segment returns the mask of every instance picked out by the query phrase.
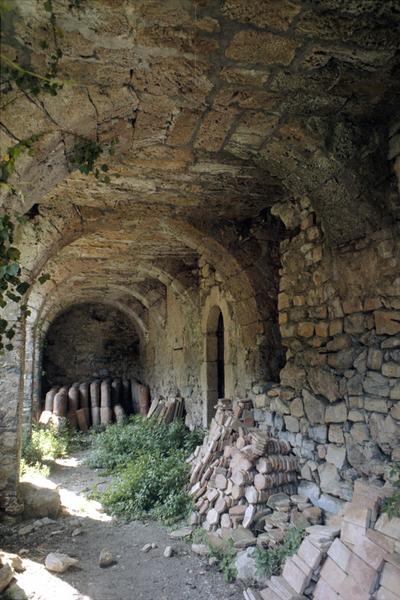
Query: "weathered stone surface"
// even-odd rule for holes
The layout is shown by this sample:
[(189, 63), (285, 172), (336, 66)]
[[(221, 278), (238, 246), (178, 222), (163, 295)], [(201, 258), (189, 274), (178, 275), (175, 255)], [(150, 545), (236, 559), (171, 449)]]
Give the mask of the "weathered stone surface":
[(226, 57), (243, 62), (247, 61), (250, 63), (267, 63), (290, 64), (294, 56), (295, 50), (297, 46), (297, 42), (271, 33), (247, 30), (241, 31), (235, 35), (226, 52)]
[(236, 21), (253, 24), (261, 28), (269, 27), (280, 30), (287, 30), (289, 25), (293, 19), (299, 12), (299, 7), (292, 2), (285, 0), (281, 2), (274, 0), (269, 0), (258, 7), (251, 4), (241, 2), (241, 0), (225, 0), (222, 11), (225, 16)]
[(389, 397), (389, 384), (388, 379), (383, 376), (379, 373), (376, 373), (371, 371), (367, 373), (367, 374), (363, 382), (363, 388), (367, 394), (375, 395), (385, 397)]
[(31, 518), (49, 517), (53, 518), (57, 517), (61, 507), (59, 492), (55, 489), (48, 487), (40, 487), (28, 482), (22, 482), (20, 485), (20, 491), (24, 505), (24, 513), (26, 517)]
[(339, 423), (343, 422), (347, 420), (347, 408), (345, 402), (342, 402), (326, 406), (325, 421), (328, 423)]
[[(291, 386), (299, 398), (304, 388), (319, 401), (307, 409), (276, 391), (275, 412), (259, 405), (256, 416), (263, 428), (272, 428), (289, 441), (310, 481), (327, 452), (324, 448), (325, 402), (345, 403), (353, 419), (343, 425), (348, 457), (357, 472), (382, 477), (385, 458), (370, 437), (368, 422), (372, 413), (395, 419), (399, 393), (394, 365), (399, 363), (399, 239), (394, 225), (399, 217), (396, 183), (399, 173), (397, 124), (392, 122), (396, 104), (396, 53), (399, 21), (392, 4), (371, 2), (368, 9), (330, 2), (320, 6), (287, 0), (256, 3), (235, 0), (197, 5), (156, 1), (135, 3), (133, 10), (120, 1), (97, 3), (94, 14), (84, 2), (77, 12), (61, 2), (55, 18), (63, 33), (57, 40), (63, 53), (59, 76), (75, 82), (55, 96), (23, 94), (12, 85), (3, 89), (1, 156), (19, 139), (38, 133), (32, 154), (23, 151), (10, 180), (18, 193), (1, 190), (2, 209), (27, 216), (26, 224), (18, 224), (15, 238), (21, 250), (22, 271), (32, 285), (25, 298), (33, 312), (15, 335), (15, 351), (6, 352), (0, 386), (1, 507), (14, 515), (22, 509), (16, 493), (20, 414), (29, 421), (32, 403), (37, 409), (40, 356), (39, 341), (56, 316), (75, 304), (99, 302), (119, 307), (133, 324), (117, 367), (139, 369), (138, 378), (149, 383), (153, 397), (180, 393), (185, 399), (188, 426), (197, 425), (213, 410), (216, 398), (214, 307), (220, 307), (224, 322), (226, 396), (241, 398), (253, 397), (253, 387), (270, 380)], [(14, 26), (22, 55), (29, 56), (32, 68), (45, 72), (46, 53), (41, 46), (44, 14), (29, 3), (19, 2)], [(97, 166), (108, 162), (110, 182), (79, 172), (71, 159), (76, 140), (71, 131), (103, 145)], [(329, 427), (329, 443), (342, 444), (339, 428)], [(34, 279), (44, 267), (52, 277), (42, 287)], [(87, 336), (86, 355), (90, 357), (97, 336)], [(21, 373), (18, 360), (26, 338), (26, 360)], [(138, 341), (137, 352), (127, 346), (133, 338)], [(94, 16), (99, 27), (87, 28)], [(110, 155), (110, 141), (119, 137)], [(389, 161), (380, 150), (389, 147)]]
[(396, 335), (400, 333), (400, 311), (388, 311), (380, 310), (374, 312), (374, 317), (375, 321), (376, 331), (378, 335), (386, 334), (391, 335)]
[(303, 392), (303, 398), (304, 408), (307, 418), (311, 424), (325, 423), (325, 403), (304, 389)]
[(71, 557), (66, 554), (54, 552), (47, 555), (45, 561), (45, 566), (47, 570), (58, 573), (63, 573), (71, 567), (79, 565), (79, 560)]
[(257, 570), (256, 561), (253, 555), (254, 553), (254, 548), (248, 548), (243, 551), (238, 553), (235, 563), (237, 574), (238, 579), (250, 584), (254, 582), (257, 578)]
[(345, 447), (341, 446), (336, 446), (332, 444), (329, 444), (327, 449), (326, 460), (334, 465), (340, 470), (343, 466), (345, 462), (346, 456), (346, 451)]
[(389, 415), (385, 416), (381, 414), (373, 413), (369, 420), (369, 426), (372, 438), (386, 454), (390, 454), (392, 448), (396, 447), (399, 443), (400, 437), (400, 425)]
[(7, 587), (13, 578), (14, 572), (11, 566), (7, 563), (1, 566), (0, 567), (0, 592), (3, 592)]
[(312, 389), (315, 394), (320, 394), (325, 397), (331, 402), (333, 402), (339, 398), (339, 389), (337, 379), (335, 375), (330, 371), (323, 369), (312, 369), (309, 373), (309, 379)]
[(339, 473), (335, 465), (329, 463), (325, 463), (318, 468), (321, 489), (322, 491), (345, 500), (351, 500), (352, 494), (352, 485), (340, 479)]
[(112, 552), (105, 548), (103, 548), (100, 553), (98, 561), (98, 563), (101, 568), (105, 568), (113, 565), (116, 561), (112, 553)]

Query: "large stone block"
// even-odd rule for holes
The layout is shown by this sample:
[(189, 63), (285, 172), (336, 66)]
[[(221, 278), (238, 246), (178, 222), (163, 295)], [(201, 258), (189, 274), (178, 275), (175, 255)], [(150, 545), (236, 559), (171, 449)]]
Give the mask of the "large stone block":
[(328, 423), (339, 423), (347, 421), (347, 408), (345, 402), (338, 403), (327, 406), (325, 416), (325, 421)]
[(330, 402), (334, 402), (340, 397), (338, 381), (334, 373), (325, 369), (319, 368), (314, 368), (309, 370), (308, 374), (308, 378), (312, 389), (315, 394), (319, 394), (327, 398)]
[(53, 518), (57, 517), (61, 507), (60, 497), (58, 490), (49, 487), (41, 486), (28, 482), (22, 482), (19, 487), (24, 506), (24, 516), (27, 518), (38, 518), (49, 517)]
[(400, 311), (379, 310), (374, 312), (374, 314), (376, 333), (379, 335), (396, 335), (400, 333)]
[(382, 450), (385, 454), (390, 454), (392, 449), (399, 445), (400, 437), (400, 425), (390, 415), (384, 416), (383, 414), (373, 413), (369, 420), (369, 426), (372, 438)]
[(346, 458), (346, 450), (344, 446), (337, 446), (329, 443), (328, 447), (326, 457), (327, 462), (334, 464), (339, 470), (343, 468)]
[(226, 56), (231, 59), (238, 60), (242, 62), (247, 61), (251, 63), (268, 63), (266, 64), (278, 63), (288, 65), (293, 58), (297, 45), (296, 41), (269, 33), (249, 30), (237, 32), (226, 51)]
[(389, 380), (385, 377), (378, 373), (373, 371), (369, 371), (366, 376), (363, 382), (363, 387), (366, 393), (372, 395), (383, 397), (389, 397)]
[(309, 421), (312, 425), (317, 424), (323, 424), (325, 421), (325, 405), (324, 401), (316, 397), (305, 389), (304, 389), (302, 393), (303, 397), (304, 410)]
[(230, 19), (241, 22), (253, 24), (260, 28), (271, 27), (278, 30), (287, 30), (294, 17), (298, 14), (300, 8), (288, 0), (281, 0), (278, 2), (268, 2), (258, 5), (240, 0), (225, 0), (221, 11), (224, 16)]
[(352, 496), (352, 485), (348, 482), (342, 480), (336, 467), (336, 466), (330, 463), (324, 463), (318, 467), (318, 471), (320, 479), (320, 486), (322, 491), (345, 500), (351, 500)]

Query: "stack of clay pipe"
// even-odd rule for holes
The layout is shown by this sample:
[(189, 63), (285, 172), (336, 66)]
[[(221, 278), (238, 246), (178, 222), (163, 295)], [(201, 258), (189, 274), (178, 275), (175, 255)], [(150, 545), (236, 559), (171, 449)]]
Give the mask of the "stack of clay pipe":
[(54, 386), (46, 393), (44, 410), (39, 421), (46, 424), (53, 416), (57, 418), (67, 418), (71, 428), (86, 431), (92, 426), (106, 426), (114, 421), (121, 422), (126, 415), (135, 414), (147, 415), (150, 404), (150, 397), (149, 388), (135, 380), (103, 378), (105, 379), (95, 379), (90, 382), (76, 383), (69, 387)]

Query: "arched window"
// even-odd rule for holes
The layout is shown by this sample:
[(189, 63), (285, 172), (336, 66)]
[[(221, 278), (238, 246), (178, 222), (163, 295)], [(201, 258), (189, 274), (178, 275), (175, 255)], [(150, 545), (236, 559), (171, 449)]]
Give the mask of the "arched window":
[(215, 405), (218, 399), (224, 397), (225, 393), (225, 341), (224, 320), (222, 312), (218, 306), (213, 306), (210, 311), (207, 322), (206, 341), (206, 371), (205, 410), (205, 424), (209, 424), (215, 413)]

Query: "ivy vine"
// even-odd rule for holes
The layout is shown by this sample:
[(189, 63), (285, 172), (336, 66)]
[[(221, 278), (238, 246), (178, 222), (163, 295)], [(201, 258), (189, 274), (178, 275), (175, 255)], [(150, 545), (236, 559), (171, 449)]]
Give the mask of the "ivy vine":
[[(57, 27), (55, 14), (53, 8), (53, 0), (43, 0), (43, 7), (48, 15), (51, 39), (44, 39), (39, 42), (41, 49), (51, 51), (47, 58), (47, 69), (45, 73), (38, 73), (31, 66), (27, 49), (15, 42), (15, 38), (12, 23), (16, 13), (15, 4), (8, 0), (0, 0), (1, 40), (3, 46), (15, 49), (15, 59), (8, 55), (2, 50), (0, 57), (0, 81), (3, 91), (16, 85), (20, 89), (35, 96), (45, 92), (55, 96), (64, 84), (58, 77), (59, 62), (63, 55), (58, 43), (58, 38), (62, 33)], [(21, 279), (20, 251), (14, 244), (15, 228), (17, 224), (24, 224), (27, 218), (3, 213), (0, 217), (0, 308), (5, 308), (9, 301), (20, 304), (20, 319), (30, 313), (26, 305), (21, 301), (31, 285)], [(91, 173), (100, 181), (106, 184), (110, 183), (109, 167), (105, 162), (98, 167), (96, 162), (103, 152), (102, 144), (82, 136), (76, 136), (75, 142), (68, 158), (72, 167), (87, 175)], [(21, 194), (8, 180), (15, 170), (18, 158), (25, 152), (33, 155), (35, 142), (39, 140), (40, 135), (34, 135), (9, 147), (0, 160), (0, 186), (8, 185), (10, 193)], [(11, 341), (16, 334), (16, 323), (11, 324), (4, 318), (0, 318), (0, 354), (5, 350), (12, 350), (13, 346)], [(80, 10), (82, 0), (70, 0), (70, 8)], [(46, 273), (38, 277), (37, 281), (43, 285), (51, 276)], [(113, 154), (118, 138), (111, 140), (109, 155)]]
[[(1, 37), (2, 49), (0, 58), (1, 68), (0, 77), (2, 83), (11, 86), (13, 82), (18, 88), (35, 96), (42, 92), (55, 95), (64, 84), (57, 78), (59, 62), (63, 55), (62, 51), (59, 47), (57, 38), (59, 31), (56, 25), (56, 20), (52, 0), (45, 0), (43, 4), (44, 9), (48, 15), (49, 23), (48, 27), (51, 33), (52, 40), (43, 39), (38, 43), (43, 50), (49, 49), (51, 53), (47, 57), (47, 69), (45, 73), (39, 73), (31, 68), (28, 50), (22, 46), (17, 47), (12, 25), (13, 19), (16, 13), (15, 6), (6, 0), (0, 0)], [(4, 46), (15, 48), (15, 58), (10, 57), (5, 51)]]

